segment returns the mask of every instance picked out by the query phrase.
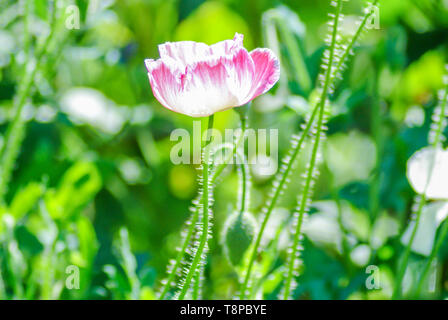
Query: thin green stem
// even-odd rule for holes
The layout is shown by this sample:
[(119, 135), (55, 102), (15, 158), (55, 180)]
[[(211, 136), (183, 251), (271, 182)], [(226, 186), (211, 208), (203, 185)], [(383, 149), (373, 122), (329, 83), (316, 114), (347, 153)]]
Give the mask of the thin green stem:
[(293, 243), (289, 256), (289, 261), (287, 269), (287, 274), (284, 287), (283, 296), (285, 300), (290, 298), (296, 263), (296, 257), (300, 239), (301, 229), (304, 217), (308, 204), (308, 200), (312, 191), (312, 185), (315, 167), (316, 167), (323, 130), (325, 107), (327, 101), (327, 97), (331, 84), (333, 63), (335, 59), (335, 54), (337, 43), (337, 36), (339, 20), (342, 8), (342, 0), (338, 0), (334, 22), (330, 47), (329, 52), (328, 68), (326, 72), (325, 79), (320, 102), (317, 107), (319, 108), (319, 116), (317, 124), (317, 131), (314, 142), (311, 158), (310, 160), (305, 183), (300, 200), (300, 207), (298, 213), (296, 224), (296, 228), (294, 236)]
[(240, 146), (243, 141), (245, 137), (245, 126), (246, 120), (242, 118), (241, 119), (241, 127), (242, 129), (241, 134), (236, 142), (237, 143), (234, 143), (231, 151), (223, 162), (217, 165), (215, 169), (214, 169), (212, 173), (211, 180), (212, 184), (214, 184), (218, 178), (227, 166), (234, 155), (238, 147), (239, 146)]
[(13, 120), (7, 130), (4, 148), (0, 152), (1, 161), (0, 178), (0, 202), (4, 202), (5, 195), (19, 151), (25, 135), (24, 131), (25, 123), (22, 114), (23, 108), (29, 96), (36, 75), (49, 44), (55, 32), (57, 0), (53, 1), (53, 7), (51, 21), (51, 28), (49, 34), (45, 37), (36, 51), (37, 51), (36, 57), (27, 64), (25, 71), (25, 76), (19, 87), (18, 96), (14, 104), (15, 114)]
[[(417, 297), (418, 297), (422, 288), (425, 279), (427, 274), (428, 273), (433, 261), (436, 257), (441, 246), (448, 231), (448, 222), (445, 222), (440, 233), (438, 240), (436, 244), (433, 248), (429, 257), (426, 263), (418, 285), (416, 293)], [(437, 147), (440, 143), (442, 139), (443, 130), (444, 126), (444, 119), (446, 112), (448, 97), (448, 88), (445, 88), (444, 95), (443, 95), (440, 107), (440, 118), (437, 125), (434, 137), (433, 145)]]
[[(180, 247), (175, 260), (173, 266), (170, 271), (167, 279), (163, 286), (159, 299), (161, 300), (165, 299), (171, 287), (171, 285), (175, 278), (178, 270), (182, 263), (182, 259), (190, 243), (195, 231), (195, 226), (198, 220), (199, 216), (199, 210), (198, 206), (195, 206), (195, 210), (193, 211), (193, 215), (190, 222), (181, 247)], [(229, 154), (227, 158), (222, 162), (224, 163), (219, 164), (213, 172), (210, 181), (213, 186), (220, 175), (231, 159), (234, 155), (235, 151), (244, 139), (244, 135), (247, 121), (247, 118), (242, 116), (241, 118), (241, 126), (242, 130), (241, 135), (236, 143), (234, 143), (232, 150)], [(199, 198), (198, 201), (202, 201)]]
[(289, 255), (289, 259), (287, 275), (285, 282), (283, 296), (284, 300), (289, 299), (290, 295), (291, 287), (295, 268), (296, 254), (299, 243), (303, 218), (306, 211), (307, 200), (311, 191), (311, 185), (313, 178), (313, 174), (315, 166), (317, 160), (321, 131), (323, 120), (324, 110), (324, 106), (319, 106), (320, 111), (317, 126), (318, 130), (313, 148), (312, 155), (310, 162), (304, 189), (302, 195), (300, 207), (298, 215), (291, 253)]
[[(349, 44), (348, 44), (335, 69), (335, 73), (336, 75), (340, 73), (346, 60), (351, 53), (355, 45), (365, 28), (367, 22), (374, 12), (372, 11), (368, 11), (370, 12), (366, 13), (356, 31)], [(369, 6), (372, 7), (376, 6), (379, 0), (376, 0)]]
[(194, 278), (194, 284), (192, 294), (192, 299), (194, 300), (198, 300), (200, 295), (200, 293), (201, 287), (200, 289), (201, 276), (202, 268), (199, 268), (196, 272)]
[(447, 112), (448, 94), (448, 87), (446, 87), (444, 93), (441, 103), (440, 108), (440, 113), (439, 118), (437, 123), (437, 127), (435, 131), (434, 139), (432, 143), (433, 147), (438, 147), (442, 140), (442, 136), (444, 127), (444, 119)]
[(257, 235), (254, 245), (252, 249), (242, 285), (240, 291), (240, 299), (243, 300), (246, 296), (246, 292), (251, 276), (252, 269), (259, 249), (262, 237), (271, 214), (277, 202), (287, 183), (289, 175), (293, 168), (293, 166), (307, 136), (311, 129), (314, 119), (317, 114), (318, 108), (316, 107), (313, 111), (310, 118), (307, 123), (306, 126), (297, 143), (292, 150), (291, 156), (279, 181), (277, 187), (274, 186), (274, 192), (268, 203), (265, 215)]
[[(259, 247), (264, 231), (273, 209), (275, 206), (281, 194), (286, 186), (289, 175), (292, 170), (295, 161), (303, 145), (305, 139), (308, 135), (312, 127), (315, 118), (319, 109), (317, 106), (313, 111), (299, 140), (295, 146), (293, 146), (290, 158), (286, 164), (285, 170), (281, 173), (281, 177), (277, 180), (278, 184), (274, 185), (272, 194), (266, 207), (266, 212), (249, 259), (246, 270), (245, 277), (240, 290), (240, 299), (245, 299), (247, 288), (249, 283), (254, 262), (258, 253)], [(353, 47), (360, 36), (372, 12), (365, 16), (354, 36), (349, 44), (345, 49), (337, 66), (335, 74), (338, 74), (342, 68), (343, 64), (348, 58)], [(374, 5), (379, 1), (374, 1)]]
[(200, 242), (194, 256), (193, 261), (189, 269), (182, 287), (181, 291), (179, 295), (179, 300), (183, 300), (189, 289), (192, 279), (201, 260), (208, 241), (209, 217), (210, 204), (209, 202), (210, 192), (209, 183), (210, 185), (209, 176), (209, 151), (207, 147), (213, 127), (214, 115), (209, 116), (208, 125), (207, 136), (203, 152), (203, 193), (201, 201), (202, 203), (202, 230), (200, 238)]
[(240, 114), (241, 125), (242, 131), (242, 138), (243, 146), (237, 145), (236, 154), (237, 158), (240, 162), (240, 167), (241, 173), (240, 177), (241, 181), (240, 204), (240, 218), (247, 209), (248, 203), (248, 185), (250, 178), (248, 174), (248, 170), (244, 150), (245, 133), (247, 122), (247, 118), (245, 114)]
[[(240, 164), (241, 176), (241, 193), (240, 198), (241, 196), (240, 203), (240, 215), (241, 215), (247, 210), (246, 206), (248, 201), (247, 200), (248, 194), (247, 196), (248, 191), (247, 188), (248, 178), (247, 167), (245, 163)], [(244, 161), (244, 157), (240, 160)]]
[(198, 220), (199, 216), (199, 209), (196, 205), (194, 212), (193, 210), (193, 215), (189, 223), (189, 226), (182, 245), (179, 249), (173, 267), (172, 267), (164, 285), (161, 293), (159, 297), (160, 301), (161, 300), (165, 299), (171, 287), (171, 285), (174, 280), (176, 276), (177, 271), (182, 263), (182, 259), (194, 234), (196, 224)]
[(448, 89), (446, 88), (442, 99), (440, 108), (441, 108), (439, 117), (437, 120), (435, 133), (431, 145), (434, 149), (434, 156), (432, 160), (429, 168), (428, 175), (425, 187), (423, 192), (421, 198), (418, 209), (416, 214), (416, 218), (413, 230), (410, 238), (405, 250), (404, 256), (401, 265), (400, 263), (398, 274), (396, 279), (394, 291), (392, 297), (394, 299), (400, 298), (402, 289), (402, 281), (407, 267), (411, 249), (415, 236), (417, 232), (421, 216), (424, 206), (427, 202), (426, 193), (433, 175), (433, 170), (435, 163), (437, 155), (442, 138), (446, 109), (448, 97)]

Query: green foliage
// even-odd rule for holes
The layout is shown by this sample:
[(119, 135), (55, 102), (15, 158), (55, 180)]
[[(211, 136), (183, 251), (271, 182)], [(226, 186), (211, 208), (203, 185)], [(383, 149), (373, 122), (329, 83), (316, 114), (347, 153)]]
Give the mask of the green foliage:
[[(444, 160), (447, 147), (447, 83), (442, 78), (446, 74), (448, 10), (444, 1), (374, 1), (374, 6), (359, 0), (336, 1), (333, 9), (329, 0), (305, 1), (148, 1), (144, 0), (91, 2), (78, 0), (32, 1), (3, 0), (0, 7), (0, 299), (227, 299), (236, 297), (254, 299), (374, 299), (413, 298), (446, 299), (448, 295), (446, 272), (448, 258), (445, 190), (439, 190), (447, 171)], [(243, 33), (246, 48), (270, 47), (281, 61), (281, 80), (271, 91), (258, 98), (243, 113), (241, 128), (279, 129), (279, 168), (273, 176), (260, 176), (257, 164), (239, 166), (204, 162), (203, 166), (171, 164), (171, 130), (181, 127), (192, 133), (192, 119), (164, 109), (153, 97), (142, 60), (158, 57), (157, 45), (166, 41), (189, 40), (211, 43), (232, 38), (235, 32)], [(239, 128), (239, 114), (230, 110), (215, 115), (215, 129)], [(366, 268), (372, 264), (380, 269), (381, 289), (366, 288)], [(67, 6), (76, 4), (80, 11), (80, 30), (67, 28)], [(235, 138), (230, 157), (247, 158), (243, 136)], [(370, 28), (375, 4), (379, 3), (379, 30)], [(325, 39), (325, 21), (331, 20), (330, 37)]]
[(47, 192), (46, 197), (46, 204), (52, 218), (66, 220), (78, 211), (87, 203), (89, 203), (100, 189), (102, 184), (100, 175), (94, 164), (86, 162), (78, 162), (66, 171), (57, 189), (52, 189)]

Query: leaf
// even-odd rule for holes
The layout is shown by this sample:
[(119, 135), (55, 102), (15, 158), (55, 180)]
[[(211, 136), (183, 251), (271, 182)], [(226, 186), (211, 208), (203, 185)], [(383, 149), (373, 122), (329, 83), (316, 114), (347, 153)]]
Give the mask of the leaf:
[(17, 221), (27, 214), (37, 203), (37, 202), (43, 194), (45, 188), (39, 183), (31, 182), (24, 188), (15, 194), (10, 206), (10, 212), (14, 217)]
[(140, 282), (138, 278), (136, 273), (137, 269), (137, 261), (135, 257), (132, 253), (129, 240), (129, 234), (126, 228), (122, 227), (119, 231), (119, 237), (115, 243), (115, 247), (118, 252), (118, 257), (121, 265), (126, 275), (131, 289), (130, 296), (131, 299), (138, 299), (139, 295), (140, 287)]
[(95, 165), (90, 162), (78, 162), (68, 169), (64, 175), (58, 189), (48, 192), (45, 196), (46, 203), (51, 216), (56, 219), (67, 219), (91, 201), (98, 191), (101, 189), (102, 183), (101, 177)]
[(90, 220), (86, 217), (80, 216), (76, 224), (78, 233), (79, 247), (80, 252), (84, 262), (84, 266), (91, 268), (93, 261), (98, 249), (98, 244), (94, 228)]

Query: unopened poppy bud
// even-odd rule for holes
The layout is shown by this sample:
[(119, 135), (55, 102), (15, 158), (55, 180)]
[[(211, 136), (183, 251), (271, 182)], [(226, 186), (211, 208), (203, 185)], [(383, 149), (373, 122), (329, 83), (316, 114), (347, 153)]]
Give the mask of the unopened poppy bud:
[(246, 252), (252, 243), (253, 241), (256, 230), (256, 221), (252, 214), (248, 212), (235, 212), (226, 219), (223, 236), (224, 247), (224, 251), (230, 263), (235, 266), (240, 264), (243, 259)]

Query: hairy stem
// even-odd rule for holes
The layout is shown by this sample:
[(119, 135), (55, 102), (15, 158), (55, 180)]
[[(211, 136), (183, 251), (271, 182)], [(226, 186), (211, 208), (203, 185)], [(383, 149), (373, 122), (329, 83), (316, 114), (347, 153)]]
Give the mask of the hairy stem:
[[(433, 137), (430, 137), (433, 146), (437, 148), (441, 144), (444, 127), (445, 116), (447, 112), (448, 92), (448, 87), (446, 87), (443, 94), (441, 98), (440, 104), (439, 119), (437, 119), (435, 130)], [(445, 222), (440, 233), (438, 240), (436, 244), (433, 248), (429, 257), (426, 263), (422, 274), (418, 284), (416, 292), (416, 296), (418, 297), (420, 293), (425, 279), (434, 260), (435, 259), (448, 231), (448, 223)]]
[[(198, 220), (199, 216), (199, 209), (198, 205), (195, 205), (192, 217), (188, 223), (188, 227), (181, 247), (180, 247), (175, 260), (173, 266), (169, 272), (168, 278), (164, 282), (161, 293), (159, 297), (160, 301), (161, 300), (165, 299), (169, 291), (178, 271), (182, 264), (182, 260), (194, 234), (195, 230), (195, 226)], [(241, 135), (238, 140), (234, 143), (231, 151), (226, 159), (215, 168), (211, 174), (211, 185), (213, 186), (218, 178), (229, 162), (234, 155), (235, 151), (242, 142), (244, 138), (247, 124), (247, 117), (242, 116), (240, 117), (241, 123), (241, 128), (242, 130)], [(200, 201), (202, 199), (197, 199)]]
[(214, 115), (210, 115), (208, 122), (207, 136), (204, 148), (203, 149), (203, 193), (201, 201), (202, 203), (202, 230), (200, 238), (200, 242), (194, 256), (193, 261), (189, 269), (182, 287), (182, 289), (179, 295), (179, 300), (183, 300), (188, 291), (193, 277), (198, 267), (205, 249), (207, 245), (208, 240), (209, 218), (209, 202), (210, 190), (209, 183), (210, 185), (209, 176), (209, 155), (207, 146), (210, 139), (211, 130), (213, 129), (213, 125)]
[[(362, 33), (365, 29), (367, 23), (370, 17), (373, 15), (374, 11), (370, 9), (364, 16), (356, 31), (351, 40), (345, 49), (335, 69), (335, 74), (337, 75), (341, 73), (345, 62), (350, 54), (351, 54), (353, 49), (355, 45), (359, 39)], [(370, 7), (371, 8), (376, 6), (379, 0), (375, 0), (367, 7), (367, 11)]]
[(430, 138), (431, 146), (435, 149), (434, 156), (431, 162), (425, 187), (417, 210), (415, 224), (409, 241), (406, 247), (402, 262), (401, 262), (395, 284), (395, 286), (392, 298), (396, 299), (401, 297), (402, 285), (402, 281), (407, 267), (411, 249), (415, 236), (417, 232), (423, 208), (427, 201), (426, 194), (430, 182), (432, 178), (435, 162), (442, 140), (443, 131), (446, 112), (448, 97), (448, 85), (445, 89), (441, 102), (440, 109), (440, 115), (436, 118), (435, 131), (433, 135), (430, 134)]
[[(247, 210), (248, 194), (247, 186), (248, 182), (248, 176), (247, 167), (245, 163), (240, 164), (241, 176), (241, 180), (240, 209), (240, 215), (241, 215)], [(242, 158), (242, 161), (244, 161), (244, 158)]]
[[(248, 262), (244, 280), (243, 281), (240, 291), (240, 299), (244, 299), (246, 296), (254, 262), (258, 253), (261, 240), (266, 226), (272, 212), (279, 198), (287, 184), (289, 176), (293, 168), (295, 161), (303, 146), (305, 139), (310, 132), (315, 118), (318, 113), (319, 108), (315, 107), (298, 141), (294, 141), (290, 154), (289, 159), (284, 163), (284, 167), (281, 171), (273, 186), (273, 188), (265, 210), (265, 214), (252, 251)], [(369, 18), (374, 12), (370, 12), (366, 14), (349, 44), (345, 49), (335, 70), (335, 74), (340, 73), (343, 67), (343, 63), (347, 60), (355, 44), (361, 35)], [(373, 5), (376, 5), (378, 1), (374, 1)]]
[(184, 241), (177, 254), (174, 264), (169, 273), (168, 278), (162, 289), (159, 299), (161, 300), (165, 299), (171, 287), (171, 285), (175, 278), (177, 273), (177, 271), (180, 267), (182, 263), (182, 259), (188, 247), (193, 236), (195, 231), (195, 227), (199, 217), (199, 210), (198, 206), (195, 206), (191, 220), (189, 222), (189, 226), (185, 235)]
[(319, 116), (317, 124), (317, 131), (314, 142), (312, 153), (307, 172), (304, 189), (300, 198), (300, 205), (297, 217), (295, 234), (294, 235), (293, 244), (289, 255), (289, 259), (283, 294), (283, 299), (289, 299), (291, 296), (293, 277), (297, 267), (296, 258), (300, 238), (303, 219), (307, 209), (308, 204), (308, 200), (311, 196), (315, 169), (317, 162), (319, 153), (320, 143), (322, 137), (325, 111), (325, 106), (327, 102), (327, 96), (331, 85), (333, 64), (335, 60), (335, 54), (337, 43), (337, 38), (339, 19), (342, 7), (342, 0), (338, 0), (336, 10), (334, 21), (328, 61), (328, 68), (326, 72), (324, 84), (319, 104), (315, 107), (319, 109)]
[(274, 184), (274, 191), (268, 202), (267, 208), (261, 225), (256, 238), (254, 246), (252, 249), (242, 285), (240, 291), (240, 299), (245, 299), (247, 289), (251, 275), (252, 270), (260, 245), (262, 237), (271, 214), (275, 206), (287, 183), (289, 175), (291, 172), (296, 159), (302, 147), (307, 135), (310, 131), (315, 117), (319, 108), (314, 108), (311, 116), (306, 125), (306, 126), (297, 143), (292, 150), (291, 156), (285, 167), (283, 173), (280, 177), (276, 186)]

